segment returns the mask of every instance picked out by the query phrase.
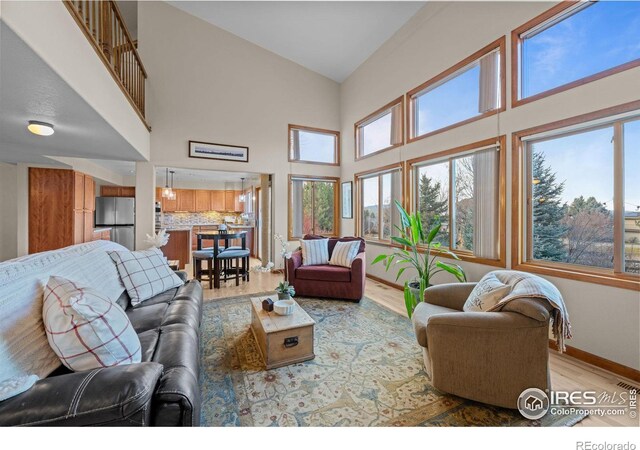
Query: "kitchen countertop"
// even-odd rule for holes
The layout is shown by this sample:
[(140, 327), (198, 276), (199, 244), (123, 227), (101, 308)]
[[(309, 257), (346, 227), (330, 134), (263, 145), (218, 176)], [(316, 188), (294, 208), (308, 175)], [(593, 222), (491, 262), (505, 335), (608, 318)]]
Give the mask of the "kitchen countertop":
[(93, 229), (93, 231), (94, 233), (99, 232), (112, 230), (112, 227), (97, 227)]

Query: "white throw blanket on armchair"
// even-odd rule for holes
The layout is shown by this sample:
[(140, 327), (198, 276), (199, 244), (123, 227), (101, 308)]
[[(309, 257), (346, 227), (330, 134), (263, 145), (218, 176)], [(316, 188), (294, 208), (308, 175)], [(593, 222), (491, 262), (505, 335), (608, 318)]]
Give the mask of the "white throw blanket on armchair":
[(538, 276), (524, 272), (508, 270), (498, 270), (491, 272), (504, 284), (511, 286), (511, 292), (488, 311), (500, 311), (508, 303), (513, 300), (523, 298), (536, 298), (547, 301), (553, 308), (551, 312), (552, 330), (559, 349), (562, 352), (566, 350), (565, 341), (572, 337), (568, 311), (567, 310), (562, 296), (558, 289), (550, 282)]

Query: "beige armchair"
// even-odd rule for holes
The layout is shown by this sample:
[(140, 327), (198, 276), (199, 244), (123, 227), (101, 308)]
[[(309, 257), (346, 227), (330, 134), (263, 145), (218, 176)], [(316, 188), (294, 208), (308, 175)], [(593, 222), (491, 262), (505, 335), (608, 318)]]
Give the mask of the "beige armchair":
[(527, 388), (550, 389), (548, 354), (550, 308), (545, 307), (546, 302), (527, 298), (510, 301), (501, 312), (462, 312), (463, 305), (476, 283), (456, 283), (433, 286), (425, 290), (425, 301), (417, 306), (412, 318), (418, 343), (423, 349), (425, 367), (434, 387), (442, 391), (480, 402), (508, 408), (517, 408), (517, 399), (521, 392)]

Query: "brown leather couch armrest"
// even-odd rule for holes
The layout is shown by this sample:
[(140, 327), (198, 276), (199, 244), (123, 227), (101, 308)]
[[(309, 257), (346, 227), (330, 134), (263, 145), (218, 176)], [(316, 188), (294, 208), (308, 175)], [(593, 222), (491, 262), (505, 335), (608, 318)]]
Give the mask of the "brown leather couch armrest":
[(0, 426), (50, 426), (59, 425), (78, 426), (101, 425), (150, 425), (150, 407), (155, 388), (163, 370), (163, 365), (151, 362), (140, 363), (97, 369), (54, 376), (40, 380), (29, 390), (0, 403)]
[(468, 282), (466, 283), (449, 283), (432, 286), (426, 289), (424, 295), (424, 299), (427, 303), (461, 311), (466, 300), (477, 283), (473, 282)]

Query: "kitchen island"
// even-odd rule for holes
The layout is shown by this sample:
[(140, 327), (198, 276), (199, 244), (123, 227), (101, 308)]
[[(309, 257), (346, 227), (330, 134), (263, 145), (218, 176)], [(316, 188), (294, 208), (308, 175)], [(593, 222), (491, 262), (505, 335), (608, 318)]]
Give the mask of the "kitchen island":
[(168, 260), (175, 260), (179, 261), (178, 266), (180, 270), (184, 269), (186, 264), (190, 263), (191, 253), (191, 242), (192, 228), (189, 226), (179, 226), (181, 227), (167, 228), (165, 229), (169, 236), (169, 240), (167, 244), (160, 249)]

